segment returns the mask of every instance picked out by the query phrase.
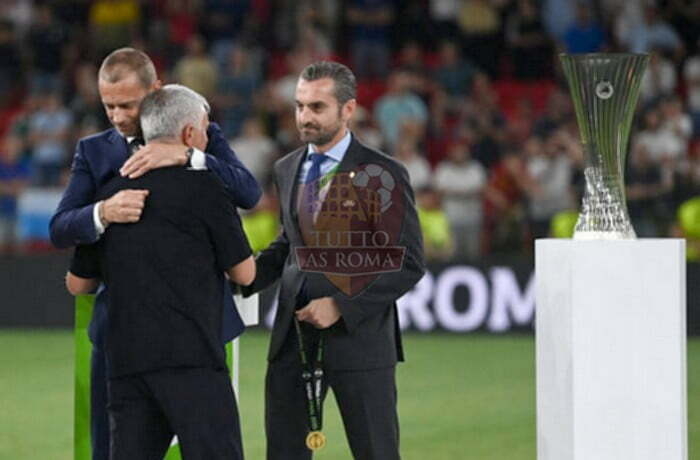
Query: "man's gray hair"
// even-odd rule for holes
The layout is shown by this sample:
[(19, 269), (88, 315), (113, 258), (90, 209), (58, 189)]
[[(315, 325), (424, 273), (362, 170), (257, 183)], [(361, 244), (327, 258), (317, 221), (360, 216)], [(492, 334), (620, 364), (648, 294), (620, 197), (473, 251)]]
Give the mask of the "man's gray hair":
[(189, 88), (178, 84), (169, 84), (147, 95), (142, 101), (140, 111), (140, 121), (145, 143), (158, 138), (178, 138), (186, 124), (196, 125), (201, 122), (203, 115), (210, 112), (210, 106), (203, 96)]

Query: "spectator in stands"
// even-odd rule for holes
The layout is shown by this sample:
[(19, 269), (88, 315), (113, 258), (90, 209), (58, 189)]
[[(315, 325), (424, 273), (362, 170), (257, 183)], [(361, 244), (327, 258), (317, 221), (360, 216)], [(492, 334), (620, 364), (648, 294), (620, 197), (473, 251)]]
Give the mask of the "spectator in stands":
[(402, 163), (408, 171), (410, 184), (414, 190), (428, 186), (430, 184), (431, 170), (430, 165), (423, 155), (419, 154), (418, 146), (413, 139), (408, 138), (399, 141), (393, 153), (394, 157)]
[(246, 48), (240, 45), (234, 45), (230, 50), (226, 69), (219, 75), (217, 87), (217, 96), (214, 101), (220, 119), (223, 132), (233, 138), (239, 134), (243, 122), (250, 114), (253, 108), (255, 93), (262, 83), (260, 69), (256, 68)]
[(106, 117), (102, 103), (100, 99), (96, 80), (94, 77), (97, 73), (97, 68), (93, 63), (83, 62), (76, 68), (74, 80), (75, 93), (72, 99), (69, 103), (69, 108), (73, 116), (71, 145), (76, 144), (79, 139), (93, 133), (99, 132), (109, 127), (109, 122)]
[(456, 40), (459, 36), (459, 29), (457, 25), (457, 20), (460, 8), (460, 0), (429, 0), (428, 10), (432, 24), (432, 30), (438, 40)]
[(686, 261), (700, 264), (700, 196), (696, 196), (684, 202), (678, 207), (676, 221), (673, 226), (671, 236), (686, 238)]
[(269, 48), (282, 51), (292, 49), (296, 44), (298, 36), (298, 28), (300, 24), (299, 17), (300, 15), (299, 10), (303, 5), (303, 1), (293, 0), (277, 0), (272, 8), (270, 21), (266, 28), (267, 39), (270, 44)]
[(452, 232), (448, 218), (442, 206), (440, 193), (428, 186), (416, 191), (416, 199), (418, 216), (423, 238), (423, 248), (425, 257), (427, 261), (436, 262), (446, 261), (454, 258), (456, 254), (454, 248), (454, 236)]
[(428, 109), (424, 101), (411, 90), (411, 74), (405, 70), (399, 68), (390, 75), (387, 91), (377, 102), (375, 106), (375, 118), (390, 151), (398, 144), (401, 127), (404, 122), (415, 122), (424, 127), (428, 120)]
[(648, 5), (644, 10), (642, 21), (633, 26), (630, 30), (628, 40), (626, 44), (631, 52), (642, 53), (650, 52), (654, 50), (662, 50), (674, 56), (674, 60), (680, 61), (684, 54), (684, 46), (678, 35), (670, 25), (662, 19), (657, 7), (653, 5)]
[(692, 120), (689, 114), (685, 112), (682, 100), (677, 94), (671, 94), (661, 100), (659, 106), (660, 114), (663, 121), (661, 124), (661, 130), (668, 133), (669, 135), (677, 140), (678, 146), (677, 150), (672, 152), (679, 163), (684, 160), (688, 154), (689, 143), (692, 135)]
[(204, 38), (211, 46), (211, 56), (219, 66), (222, 69), (227, 61), (227, 57), (235, 40), (240, 34), (243, 29), (245, 19), (248, 15), (252, 2), (248, 1), (230, 0), (204, 0), (202, 9), (203, 19), (199, 26), (200, 33), (204, 34)]
[(7, 135), (4, 140), (4, 144), (0, 153), (0, 254), (14, 251), (17, 240), (17, 224), (16, 220), (17, 200), (22, 191), (29, 183), (31, 175), (29, 160), (21, 156), (23, 148), (21, 139), (13, 135)]
[(540, 19), (540, 13), (534, 0), (518, 0), (516, 9), (508, 18), (506, 30), (506, 39), (511, 51), (513, 66), (513, 76), (519, 80), (535, 80), (549, 77), (552, 73), (552, 62), (553, 46)]
[(350, 127), (354, 135), (367, 146), (380, 150), (384, 142), (381, 133), (376, 127), (371, 114), (364, 107), (357, 104)]
[(637, 132), (634, 138), (634, 144), (640, 144), (645, 146), (651, 160), (657, 165), (664, 165), (667, 173), (672, 173), (670, 166), (674, 159), (685, 154), (687, 139), (674, 133), (673, 131), (662, 127), (662, 116), (658, 106), (652, 106), (643, 114), (643, 125), (641, 130)]
[(660, 50), (656, 50), (651, 52), (649, 64), (642, 79), (640, 91), (640, 101), (642, 105), (647, 103), (654, 102), (663, 96), (669, 95), (675, 90), (677, 83), (677, 76), (676, 67), (672, 60), (666, 58)]
[(207, 99), (213, 98), (216, 93), (218, 70), (216, 63), (206, 52), (206, 44), (201, 36), (195, 35), (188, 40), (186, 54), (178, 61), (173, 71), (173, 78), (179, 83), (190, 88), (199, 93)]
[(32, 70), (30, 86), (33, 92), (39, 93), (50, 92), (60, 92), (62, 88), (61, 72), (63, 63), (63, 53), (66, 37), (63, 25), (57, 22), (49, 5), (40, 3), (35, 9), (35, 21), (29, 31), (28, 41)]
[(573, 208), (574, 204), (570, 191), (572, 172), (572, 162), (570, 152), (575, 148), (572, 144), (576, 142), (567, 132), (561, 129), (551, 133), (545, 141), (543, 148), (537, 139), (533, 138), (526, 142), (523, 151), (525, 156), (528, 173), (537, 184), (536, 188), (528, 189), (528, 214), (530, 222), (530, 231), (533, 238), (547, 237), (552, 217), (559, 212)]
[(553, 131), (559, 128), (574, 118), (572, 101), (568, 94), (564, 92), (561, 88), (556, 88), (550, 94), (546, 106), (545, 112), (535, 119), (533, 130), (533, 134), (541, 138), (545, 138)]
[(59, 95), (55, 93), (49, 93), (39, 98), (39, 109), (29, 118), (29, 141), (32, 147), (32, 164), (35, 174), (35, 183), (40, 186), (58, 186), (61, 172), (69, 157), (67, 143), (69, 139), (72, 120), (72, 114), (62, 105)]
[(484, 0), (464, 0), (459, 11), (458, 22), (465, 54), (490, 76), (495, 77), (498, 73), (501, 43), (500, 35), (502, 24), (500, 12), (498, 8), (503, 2)]
[(263, 125), (258, 117), (252, 116), (245, 120), (242, 131), (239, 136), (235, 137), (230, 143), (233, 151), (237, 152), (239, 158), (255, 178), (259, 184), (267, 184), (272, 170), (272, 165), (278, 156), (278, 151), (273, 139), (266, 134)]
[(163, 3), (164, 13), (167, 28), (168, 46), (168, 56), (171, 61), (175, 61), (181, 57), (181, 54), (187, 43), (197, 31), (198, 21), (198, 0), (169, 0)]
[(521, 98), (516, 103), (516, 105), (509, 118), (507, 124), (507, 137), (509, 142), (515, 144), (521, 144), (531, 137), (533, 130), (536, 117), (534, 110), (532, 101), (528, 98)]
[[(575, 3), (571, 0), (546, 0), (542, 2), (542, 18), (550, 37), (558, 41), (562, 40), (567, 29), (575, 20)], [(592, 3), (588, 0), (587, 4)]]
[(31, 158), (32, 154), (32, 146), (29, 141), (30, 127), (30, 120), (32, 115), (39, 109), (41, 96), (29, 94), (23, 99), (23, 103), (14, 113), (7, 126), (7, 132), (20, 138), (23, 146), (22, 158)]
[(450, 98), (453, 104), (457, 106), (463, 103), (462, 99), (470, 95), (474, 78), (480, 70), (473, 62), (463, 57), (461, 50), (455, 41), (444, 41), (440, 44), (439, 51), (439, 60), (434, 72), (434, 79), (447, 94)]
[(605, 21), (606, 29), (610, 31), (612, 43), (623, 50), (628, 50), (630, 45), (631, 31), (643, 22), (644, 10), (648, 0), (602, 0), (600, 4), (601, 11), (601, 18)]
[(554, 215), (550, 222), (549, 234), (548, 236), (552, 238), (572, 238), (574, 234), (577, 221), (580, 212), (572, 210), (568, 210), (566, 211), (562, 211)]
[(697, 42), (700, 37), (700, 2), (693, 0), (667, 0), (660, 3), (664, 5), (663, 14), (667, 19), (670, 24), (682, 40), (688, 53), (693, 54), (698, 51)]
[(345, 11), (346, 21), (350, 28), (349, 35), (349, 49), (352, 66), (356, 73), (358, 79), (377, 78), (385, 78), (389, 72), (390, 54), (390, 39), (391, 25), (395, 17), (395, 8), (393, 0), (349, 0)]
[(423, 78), (427, 76), (428, 72), (425, 60), (426, 60), (425, 52), (423, 46), (416, 39), (409, 39), (401, 45), (396, 54), (396, 66), (405, 69), (415, 76)]
[(3, 18), (9, 22), (16, 33), (17, 38), (24, 39), (27, 31), (31, 25), (33, 18), (33, 10), (32, 6), (33, 0), (3, 0), (0, 4), (0, 18)]
[(638, 237), (656, 237), (663, 234), (658, 227), (659, 208), (663, 205), (663, 198), (671, 189), (671, 177), (662, 175), (660, 168), (652, 162), (645, 145), (637, 144), (630, 153), (629, 165), (625, 175), (627, 206), (632, 223)]
[(15, 38), (14, 32), (14, 28), (11, 22), (6, 20), (0, 20), (0, 107), (5, 106), (9, 101), (21, 82), (22, 71), (21, 60), (21, 55), (19, 45)]
[(295, 48), (285, 55), (284, 59), (287, 67), (285, 74), (270, 83), (272, 100), (270, 101), (276, 110), (281, 111), (288, 112), (288, 107), (293, 105), (295, 101), (295, 91), (298, 75), (305, 66), (313, 62), (311, 58), (303, 48)]
[(578, 1), (576, 5), (576, 16), (575, 20), (566, 30), (563, 37), (563, 47), (566, 52), (574, 54), (583, 53), (591, 53), (603, 51), (606, 46), (606, 41), (605, 32), (602, 26), (593, 16), (590, 5), (582, 1)]
[(686, 100), (687, 106), (693, 121), (693, 133), (695, 137), (700, 136), (700, 54), (696, 54), (687, 59), (683, 68), (683, 75), (687, 98)]
[(113, 49), (127, 45), (136, 34), (141, 17), (141, 8), (139, 0), (95, 0), (90, 7), (89, 16), (89, 21), (91, 32), (91, 40), (94, 47), (95, 54), (99, 59)]
[(498, 97), (489, 78), (486, 74), (476, 74), (474, 81), (472, 95), (468, 103), (463, 107), (462, 122), (469, 127), (469, 135), (472, 140), (472, 156), (477, 160), (488, 170), (500, 160), (506, 132), (505, 128), (506, 120), (498, 104)]
[(445, 211), (455, 237), (456, 249), (456, 254), (469, 260), (475, 260), (480, 254), (479, 248), (482, 226), (482, 194), (487, 178), (486, 170), (479, 162), (471, 158), (469, 144), (464, 140), (456, 140), (449, 148), (447, 158), (437, 165), (434, 180), (434, 186), (443, 196), (443, 203)]
[(299, 36), (297, 46), (303, 49), (309, 60), (317, 61), (320, 60), (329, 60), (332, 56), (332, 47), (330, 42), (327, 37), (321, 29), (317, 27), (302, 27)]
[(685, 201), (697, 196), (700, 190), (700, 142), (696, 141), (693, 144), (690, 155), (678, 164), (673, 175), (673, 187), (669, 202), (669, 207), (674, 210)]
[(530, 175), (525, 162), (517, 150), (507, 149), (496, 165), (491, 169), (489, 177), (483, 192), (483, 220), (481, 244), (481, 251), (486, 254), (507, 252), (514, 253), (521, 252), (524, 244), (525, 200), (526, 193), (536, 193), (537, 184)]

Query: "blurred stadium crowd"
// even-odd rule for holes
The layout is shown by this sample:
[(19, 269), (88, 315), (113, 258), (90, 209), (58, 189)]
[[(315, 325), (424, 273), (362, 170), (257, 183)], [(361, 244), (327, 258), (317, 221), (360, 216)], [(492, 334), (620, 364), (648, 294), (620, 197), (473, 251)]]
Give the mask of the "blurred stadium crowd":
[(557, 52), (649, 52), (652, 57), (643, 82), (638, 113), (631, 137), (626, 174), (628, 205), (637, 234), (643, 237), (678, 235), (699, 230), (697, 209), (686, 222), (678, 218), (679, 207), (700, 192), (700, 1), (682, 0), (346, 0), (2, 0), (0, 10), (0, 253), (48, 249), (47, 222), (68, 179), (75, 140), (109, 127), (97, 90), (97, 67), (109, 50), (128, 45), (143, 49), (152, 57), (163, 81), (188, 85), (210, 99), (214, 120), (220, 124), (238, 155), (268, 191), (256, 210), (244, 217), (253, 246), (259, 249), (277, 234), (277, 205), (270, 179), (272, 162), (299, 145), (293, 113), (294, 89), (299, 71), (313, 60), (332, 59), (349, 64), (359, 78), (358, 99), (361, 108), (352, 124), (355, 135), (406, 163), (419, 204), (427, 254), (431, 260), (471, 260), (490, 254), (530, 253), (534, 237), (569, 235), (583, 186), (583, 154), (570, 98), (558, 63)]

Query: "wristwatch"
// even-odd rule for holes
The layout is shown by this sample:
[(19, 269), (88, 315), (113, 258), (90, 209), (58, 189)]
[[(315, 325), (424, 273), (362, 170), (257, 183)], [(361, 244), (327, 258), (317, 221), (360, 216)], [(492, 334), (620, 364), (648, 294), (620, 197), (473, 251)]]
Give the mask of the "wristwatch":
[(186, 161), (185, 166), (188, 167), (192, 167), (191, 160), (194, 151), (193, 147), (189, 147), (185, 152), (186, 157)]

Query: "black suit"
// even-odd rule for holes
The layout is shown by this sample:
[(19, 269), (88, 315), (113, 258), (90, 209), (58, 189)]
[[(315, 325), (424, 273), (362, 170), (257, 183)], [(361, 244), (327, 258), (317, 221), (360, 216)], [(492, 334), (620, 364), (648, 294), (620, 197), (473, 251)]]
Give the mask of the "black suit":
[(192, 171), (179, 167), (154, 170), (137, 179), (115, 178), (98, 191), (98, 197), (111, 196), (120, 190), (137, 188), (150, 190), (142, 216), (137, 224), (111, 224), (97, 244), (78, 247), (71, 268), (72, 273), (83, 278), (102, 278), (108, 287), (108, 315), (106, 339), (109, 374), (109, 410), (112, 439), (110, 458), (128, 460), (162, 458), (174, 434), (178, 435), (184, 459), (243, 459), (237, 409), (225, 361), (225, 353), (221, 338), (224, 271), (250, 257), (251, 251), (230, 197), (216, 176), (208, 171)]
[[(406, 248), (402, 269), (396, 272), (382, 274), (360, 293), (350, 296), (342, 292), (323, 274), (302, 271), (298, 265), (294, 249), (304, 245), (297, 206), (297, 177), (307, 151), (306, 147), (296, 150), (275, 163), (275, 177), (280, 197), (283, 232), (257, 259), (257, 278), (251, 287), (244, 289), (244, 293), (260, 290), (281, 278), (278, 311), (275, 319), (268, 359), (269, 363), (266, 388), (266, 423), (268, 443), (268, 458), (293, 459), (311, 457), (303, 442), (307, 432), (307, 408), (300, 375), (301, 367), (293, 321), (294, 311), (302, 306), (296, 299), (303, 288), (308, 299), (332, 296), (342, 313), (341, 320), (324, 331), (324, 383), (332, 386), (342, 414), (351, 448), (356, 458), (386, 460), (398, 457), (398, 421), (396, 416), (395, 363), (404, 359), (396, 310), (396, 300), (415, 285), (424, 273), (421, 233), (406, 169), (394, 159), (363, 145), (353, 138), (336, 174), (356, 172), (363, 164), (375, 164), (390, 172), (399, 186), (404, 212), (397, 244)], [(318, 339), (319, 332), (303, 322), (304, 339), (313, 345)]]

